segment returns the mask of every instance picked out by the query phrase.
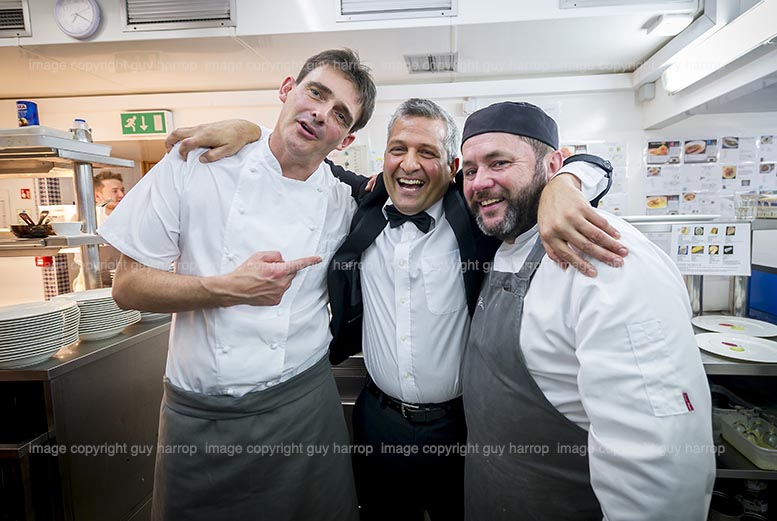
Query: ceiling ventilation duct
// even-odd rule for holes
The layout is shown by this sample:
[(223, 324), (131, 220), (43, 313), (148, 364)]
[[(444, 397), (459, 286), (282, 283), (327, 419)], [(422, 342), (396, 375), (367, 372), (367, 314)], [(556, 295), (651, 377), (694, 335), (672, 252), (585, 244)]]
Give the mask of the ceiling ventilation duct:
[(121, 5), (123, 18), (125, 22), (124, 32), (202, 28), (236, 26), (235, 5), (235, 0), (122, 0)]
[(339, 9), (336, 15), (337, 22), (409, 18), (452, 16), (457, 16), (457, 0), (339, 0)]
[(406, 65), (410, 74), (423, 73), (456, 72), (457, 68), (457, 53), (442, 53), (438, 54), (404, 55)]
[(28, 0), (0, 0), (0, 37), (31, 36), (28, 6)]

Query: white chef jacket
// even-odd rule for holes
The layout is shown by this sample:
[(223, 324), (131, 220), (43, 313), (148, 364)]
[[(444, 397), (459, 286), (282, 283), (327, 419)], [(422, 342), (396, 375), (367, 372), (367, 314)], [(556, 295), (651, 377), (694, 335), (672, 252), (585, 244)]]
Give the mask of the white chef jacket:
[[(600, 212), (621, 234), (621, 242), (630, 249), (622, 268), (612, 268), (594, 260), (599, 276), (590, 279), (573, 270), (564, 271), (545, 256), (525, 297), (520, 342), (527, 368), (550, 403), (566, 417), (588, 431), (588, 452), (591, 483), (606, 519), (617, 521), (673, 520), (682, 521), (705, 521), (715, 474), (711, 421), (710, 391), (690, 322), (691, 312), (688, 296), (679, 272), (668, 256), (630, 225), (606, 212)], [(495, 256), (495, 271), (517, 273), (538, 236), (536, 227), (518, 237), (513, 245), (503, 244)]]
[(283, 382), (310, 367), (326, 355), (331, 338), (327, 305), (326, 266), (344, 239), (356, 208), (349, 186), (339, 182), (324, 163), (305, 182), (283, 177), (281, 167), (268, 146), (270, 130), (263, 129), (262, 140), (245, 146), (238, 154), (206, 165), (198, 161), (205, 148), (191, 152), (185, 162), (174, 149), (131, 190), (100, 229), (100, 234), (122, 253), (150, 267), (165, 270), (174, 260), (178, 274), (206, 276), (230, 273), (256, 251), (280, 251), (285, 261), (318, 254), (324, 262), (298, 272), (278, 306), (236, 306), (175, 313), (165, 374), (171, 384), (186, 390), (206, 394), (239, 396)]
[[(363, 331), (363, 354), (368, 372), (379, 388), (392, 397), (410, 403), (440, 403), (461, 396), (461, 363), (470, 323), (458, 244), (453, 231), (444, 214), (443, 203), (442, 199), (426, 210), (435, 223), (425, 235), (410, 221), (396, 228), (386, 227), (362, 255), (362, 289), (364, 310)], [(584, 195), (591, 200), (605, 189), (607, 182), (602, 170), (585, 162), (574, 162), (564, 167), (561, 171), (575, 174), (581, 181)], [(389, 198), (385, 205), (393, 204)]]

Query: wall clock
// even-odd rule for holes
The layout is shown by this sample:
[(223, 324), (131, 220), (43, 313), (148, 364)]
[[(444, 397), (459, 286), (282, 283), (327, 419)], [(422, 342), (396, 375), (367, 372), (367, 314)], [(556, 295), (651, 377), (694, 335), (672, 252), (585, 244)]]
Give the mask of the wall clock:
[(100, 21), (100, 10), (99, 6), (95, 0), (57, 0), (55, 8), (55, 19), (57, 24), (62, 31), (69, 36), (79, 39), (85, 39), (90, 37), (97, 31)]

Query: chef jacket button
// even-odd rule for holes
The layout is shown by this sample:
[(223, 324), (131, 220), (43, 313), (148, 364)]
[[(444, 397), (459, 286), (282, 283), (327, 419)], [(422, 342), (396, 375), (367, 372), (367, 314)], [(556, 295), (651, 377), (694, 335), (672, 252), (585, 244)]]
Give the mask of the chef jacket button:
[(226, 257), (227, 260), (230, 261), (234, 260), (235, 256), (231, 254), (227, 254)]
[(271, 343), (269, 347), (273, 350), (275, 350), (281, 345), (278, 343)]
[(246, 209), (241, 207), (241, 208), (238, 209), (238, 211), (240, 214), (244, 214), (246, 211)]
[(403, 298), (405, 297), (401, 298), (400, 303), (404, 305), (405, 303), (406, 305), (407, 299), (408, 298)]
[(400, 260), (399, 262), (399, 266), (402, 267), (406, 266), (406, 261), (404, 260)]
[(323, 189), (319, 187), (319, 188), (316, 189), (317, 192), (322, 193), (323, 193), (324, 190)]
[(231, 396), (235, 394), (234, 389), (230, 387), (229, 386), (226, 390), (226, 394)]
[(318, 226), (310, 224), (312, 225), (308, 225), (309, 230), (312, 231), (316, 231)]
[(230, 349), (230, 347), (228, 346), (222, 346), (221, 348), (221, 352), (224, 354), (228, 353)]
[(410, 377), (410, 376), (409, 372), (405, 372), (403, 376), (404, 376), (405, 379), (409, 379)]
[(404, 336), (404, 335), (400, 337), (400, 339), (402, 342), (406, 342), (407, 340), (407, 336)]

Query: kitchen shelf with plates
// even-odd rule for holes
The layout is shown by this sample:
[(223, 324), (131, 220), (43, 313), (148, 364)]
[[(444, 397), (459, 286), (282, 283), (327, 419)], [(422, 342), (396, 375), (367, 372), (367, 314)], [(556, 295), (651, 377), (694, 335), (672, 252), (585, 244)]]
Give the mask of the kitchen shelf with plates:
[(41, 239), (12, 239), (0, 237), (0, 257), (52, 255), (67, 247), (81, 247), (83, 257), (86, 261), (84, 265), (84, 281), (88, 289), (101, 287), (98, 246), (105, 243), (96, 233), (97, 223), (93, 186), (93, 167), (134, 167), (134, 161), (110, 156), (111, 147), (91, 142), (91, 133), (85, 130), (69, 132), (43, 126), (30, 126), (10, 129), (0, 129), (0, 176), (17, 177), (74, 177), (77, 215), (75, 219), (84, 222), (84, 235), (52, 236)]

